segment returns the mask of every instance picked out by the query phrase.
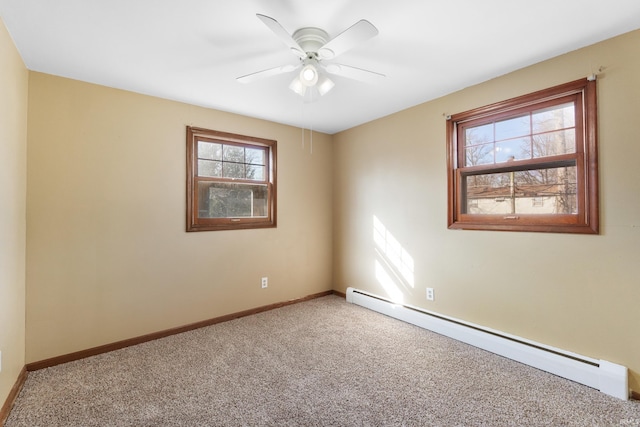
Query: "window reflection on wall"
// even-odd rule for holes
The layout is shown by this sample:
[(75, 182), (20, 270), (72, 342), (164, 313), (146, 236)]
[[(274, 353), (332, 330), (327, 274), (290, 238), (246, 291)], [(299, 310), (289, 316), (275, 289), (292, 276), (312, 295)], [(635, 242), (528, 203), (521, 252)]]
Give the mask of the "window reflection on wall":
[(405, 290), (413, 289), (415, 285), (414, 270), (414, 259), (404, 248), (401, 244), (379, 219), (374, 214), (373, 219), (373, 239), (377, 256), (375, 262), (375, 274), (376, 278), (390, 298), (395, 302), (403, 302), (403, 297)]

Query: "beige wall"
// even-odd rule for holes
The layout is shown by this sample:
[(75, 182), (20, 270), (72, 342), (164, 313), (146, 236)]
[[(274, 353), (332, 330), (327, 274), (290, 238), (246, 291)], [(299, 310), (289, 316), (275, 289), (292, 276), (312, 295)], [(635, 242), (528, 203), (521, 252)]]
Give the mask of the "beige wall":
[(26, 187), (27, 100), (28, 92), (28, 73), (1, 19), (0, 21), (0, 350), (2, 354), (2, 369), (0, 373), (0, 407), (3, 405), (25, 362), (25, 287)]
[[(638, 115), (640, 111), (640, 30), (536, 65), (341, 133), (334, 136), (334, 287), (342, 291), (351, 286), (386, 296), (396, 293), (407, 303), (588, 356), (628, 366), (631, 370), (630, 387), (640, 391), (640, 336), (636, 325), (640, 302), (640, 169), (637, 165), (640, 154)], [(598, 79), (601, 231), (599, 236), (447, 230), (445, 116), (584, 77), (601, 67), (605, 67)], [(373, 239), (374, 216), (414, 261), (413, 281), (390, 275), (382, 253), (377, 252)], [(425, 290), (428, 286), (435, 288), (435, 302), (426, 301)]]
[[(235, 312), (331, 290), (331, 216), (332, 186), (330, 173), (332, 153), (331, 136), (314, 133), (312, 155), (307, 141), (303, 149), (301, 129), (33, 72), (29, 79), (28, 171), (26, 360), (31, 362)], [(185, 233), (186, 129), (188, 125), (278, 140), (278, 228), (270, 229)], [(260, 277), (269, 276), (269, 287), (261, 290)]]

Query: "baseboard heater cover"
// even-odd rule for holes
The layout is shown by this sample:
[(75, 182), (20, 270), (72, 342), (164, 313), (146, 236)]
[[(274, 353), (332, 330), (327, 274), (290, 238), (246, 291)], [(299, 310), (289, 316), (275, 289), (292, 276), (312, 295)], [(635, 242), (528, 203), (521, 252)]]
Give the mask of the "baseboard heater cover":
[(432, 331), (525, 364), (596, 389), (608, 395), (625, 400), (629, 400), (628, 378), (627, 367), (603, 360), (595, 359), (552, 347), (498, 331), (408, 305), (397, 304), (387, 299), (368, 292), (348, 287), (346, 294), (347, 302), (356, 304), (383, 314)]

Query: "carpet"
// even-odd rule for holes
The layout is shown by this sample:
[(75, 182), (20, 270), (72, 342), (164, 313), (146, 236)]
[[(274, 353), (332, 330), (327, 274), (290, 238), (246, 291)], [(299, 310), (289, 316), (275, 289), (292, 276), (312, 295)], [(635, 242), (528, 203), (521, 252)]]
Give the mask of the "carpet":
[(6, 427), (101, 426), (640, 426), (640, 402), (618, 400), (590, 388), (346, 302), (338, 296), (327, 296), (30, 373), (6, 423)]

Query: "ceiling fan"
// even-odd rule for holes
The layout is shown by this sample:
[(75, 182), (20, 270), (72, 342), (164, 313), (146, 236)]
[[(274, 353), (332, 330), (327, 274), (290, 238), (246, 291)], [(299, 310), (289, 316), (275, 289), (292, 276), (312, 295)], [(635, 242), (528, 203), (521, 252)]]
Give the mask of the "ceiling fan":
[(328, 35), (323, 29), (312, 27), (306, 27), (298, 29), (291, 35), (274, 19), (265, 15), (257, 14), (258, 18), (300, 59), (298, 64), (289, 64), (253, 73), (236, 78), (240, 83), (250, 83), (268, 77), (301, 69), (289, 86), (290, 89), (310, 102), (327, 93), (336, 85), (326, 74), (330, 74), (367, 82), (374, 82), (385, 75), (379, 73), (355, 67), (334, 63), (325, 64), (324, 61), (332, 59), (361, 43), (377, 35), (379, 30), (367, 20), (360, 20), (331, 40)]

